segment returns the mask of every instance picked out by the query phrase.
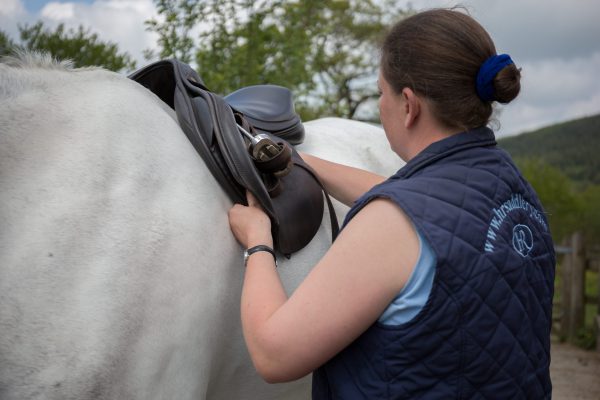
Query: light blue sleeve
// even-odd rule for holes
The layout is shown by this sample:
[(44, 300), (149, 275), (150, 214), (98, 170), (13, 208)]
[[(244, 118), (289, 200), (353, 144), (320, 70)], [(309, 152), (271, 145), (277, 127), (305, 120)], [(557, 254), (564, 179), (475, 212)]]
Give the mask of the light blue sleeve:
[(406, 284), (395, 299), (389, 305), (379, 318), (377, 322), (387, 325), (399, 325), (408, 322), (418, 314), (427, 301), (431, 290), (435, 273), (436, 259), (435, 255), (429, 244), (417, 229), (420, 250), (418, 259), (414, 269)]

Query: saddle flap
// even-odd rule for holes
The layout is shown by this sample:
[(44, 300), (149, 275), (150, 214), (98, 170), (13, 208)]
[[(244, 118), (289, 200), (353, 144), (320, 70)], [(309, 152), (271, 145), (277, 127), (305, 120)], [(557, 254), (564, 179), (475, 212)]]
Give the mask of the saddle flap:
[[(162, 60), (149, 65), (129, 75), (128, 78), (141, 84), (156, 95), (171, 108), (175, 110), (174, 99), (174, 93), (176, 85), (175, 63), (170, 60)], [(178, 73), (183, 78), (195, 82), (205, 88), (204, 83), (200, 76), (188, 65), (179, 63), (180, 67)]]
[[(246, 189), (253, 193), (272, 222), (272, 231), (276, 248), (284, 254), (290, 254), (307, 245), (319, 228), (323, 214), (323, 188), (317, 176), (303, 162), (298, 153), (292, 150), (293, 167), (286, 176), (274, 176), (281, 189), (276, 197), (270, 196), (262, 175), (257, 169), (238, 127), (234, 110), (223, 98), (208, 91), (201, 79), (191, 67), (176, 60), (164, 60), (152, 64), (132, 74), (130, 78), (142, 84), (175, 110), (180, 126), (215, 178), (233, 202), (246, 204)], [(277, 114), (283, 120), (274, 122), (284, 124), (283, 118), (294, 115), (304, 134), (299, 118), (294, 114), (290, 91), (284, 88), (271, 85), (267, 88), (256, 87), (239, 98), (243, 98), (250, 93), (266, 93), (266, 97), (253, 102), (246, 99), (245, 104), (261, 119)], [(267, 107), (284, 104), (270, 115)], [(332, 218), (332, 233), (337, 235), (337, 221)], [(327, 195), (326, 196), (331, 215), (335, 215)], [(289, 124), (285, 132), (295, 129), (295, 124)]]
[[(215, 124), (214, 134), (221, 154), (227, 165), (230, 172), (238, 184), (244, 189), (250, 190), (255, 196), (271, 219), (274, 226), (278, 226), (279, 222), (276, 214), (273, 208), (273, 204), (266, 188), (247, 150), (246, 145), (238, 129), (233, 112), (229, 106), (220, 98), (208, 92), (204, 94), (212, 107), (211, 111), (213, 120)], [(236, 202), (246, 204), (246, 197), (244, 192), (242, 198), (232, 199)]]
[[(279, 226), (293, 227), (293, 229), (282, 230), (278, 231), (277, 242), (278, 247), (286, 255), (302, 248), (308, 244), (317, 232), (321, 224), (324, 211), (323, 192), (322, 187), (315, 185), (315, 178), (304, 168), (299, 167), (299, 163), (304, 164), (298, 153), (293, 150), (292, 159), (294, 166), (286, 176), (280, 178), (281, 189), (276, 201), (273, 202), (275, 212), (279, 217)], [(332, 231), (338, 229), (332, 225)]]
[(191, 99), (192, 106), (192, 110), (196, 121), (199, 127), (199, 133), (205, 136), (205, 142), (211, 146), (215, 145), (214, 144), (214, 128), (210, 114), (210, 110), (208, 105), (205, 99), (199, 96)]

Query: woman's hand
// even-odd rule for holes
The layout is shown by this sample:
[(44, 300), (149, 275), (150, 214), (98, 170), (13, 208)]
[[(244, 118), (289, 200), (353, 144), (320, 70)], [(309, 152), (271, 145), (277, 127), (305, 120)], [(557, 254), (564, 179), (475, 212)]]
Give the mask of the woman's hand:
[(247, 190), (247, 197), (248, 207), (237, 203), (231, 208), (228, 214), (229, 218), (230, 227), (237, 240), (243, 247), (248, 248), (261, 244), (273, 247), (273, 241), (271, 233), (271, 226), (270, 219), (262, 209), (256, 198)]

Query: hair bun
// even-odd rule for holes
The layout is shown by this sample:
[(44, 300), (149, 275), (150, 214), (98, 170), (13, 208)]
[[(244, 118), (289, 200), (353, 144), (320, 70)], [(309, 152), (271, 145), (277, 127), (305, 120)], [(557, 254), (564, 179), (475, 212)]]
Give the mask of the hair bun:
[(512, 100), (516, 98), (520, 91), (520, 77), (521, 79), (520, 69), (513, 64), (509, 64), (499, 71), (495, 77), (493, 83), (495, 90), (494, 100), (504, 104), (511, 102)]

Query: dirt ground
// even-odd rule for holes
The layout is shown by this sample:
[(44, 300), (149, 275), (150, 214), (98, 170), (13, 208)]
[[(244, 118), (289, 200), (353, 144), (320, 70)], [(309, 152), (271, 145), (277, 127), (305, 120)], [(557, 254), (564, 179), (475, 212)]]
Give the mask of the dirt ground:
[(551, 365), (550, 367), (553, 386), (553, 400), (600, 400), (600, 351), (586, 351), (568, 344), (553, 342), (551, 349)]

